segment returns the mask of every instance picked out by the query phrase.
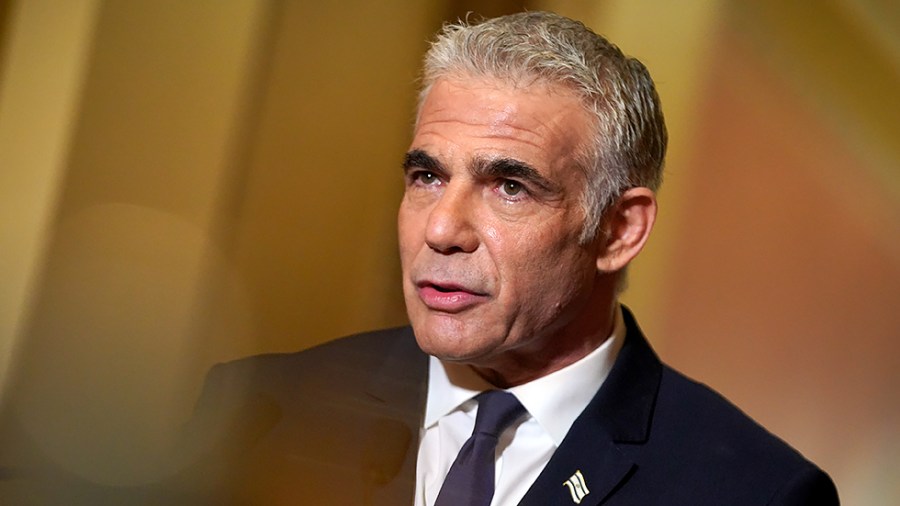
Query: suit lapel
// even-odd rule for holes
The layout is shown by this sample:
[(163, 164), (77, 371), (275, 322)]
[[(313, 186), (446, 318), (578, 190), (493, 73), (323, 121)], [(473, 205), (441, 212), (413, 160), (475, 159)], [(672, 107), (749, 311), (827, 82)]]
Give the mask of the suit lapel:
[(596, 437), (575, 441), (582, 438), (571, 438), (567, 436), (566, 440), (557, 450), (551, 460), (520, 503), (524, 506), (539, 506), (562, 504), (596, 505), (614, 489), (621, 481), (627, 477), (633, 466), (632, 462), (622, 454), (608, 438)]
[(614, 366), (601, 388), (575, 422), (560, 446), (523, 499), (521, 505), (574, 504), (589, 506), (601, 504), (637, 470), (635, 464), (618, 449), (619, 444), (643, 444), (649, 436), (650, 424), (662, 373), (662, 365), (637, 326), (631, 313), (623, 307), (627, 331), (625, 341)]

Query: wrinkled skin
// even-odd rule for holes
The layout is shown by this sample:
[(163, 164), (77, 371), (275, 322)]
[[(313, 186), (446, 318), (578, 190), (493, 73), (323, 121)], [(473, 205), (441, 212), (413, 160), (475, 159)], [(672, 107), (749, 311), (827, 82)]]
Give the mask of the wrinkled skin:
[(585, 220), (581, 202), (584, 174), (576, 165), (576, 156), (592, 130), (590, 117), (572, 92), (563, 88), (534, 85), (518, 89), (495, 81), (475, 79), (437, 80), (423, 104), (405, 164), (406, 188), (398, 219), (404, 291), (408, 314), (421, 349), (442, 359), (470, 364), (489, 381), (500, 387), (523, 383), (568, 365), (590, 352), (609, 335), (614, 298), (614, 280), (598, 270), (598, 263), (607, 253), (606, 242), (599, 239), (583, 245), (578, 240)]

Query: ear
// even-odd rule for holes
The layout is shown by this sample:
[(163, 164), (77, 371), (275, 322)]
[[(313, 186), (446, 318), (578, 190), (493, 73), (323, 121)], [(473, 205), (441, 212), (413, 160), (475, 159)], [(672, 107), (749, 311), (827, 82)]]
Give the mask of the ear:
[(655, 222), (657, 207), (656, 197), (653, 191), (644, 187), (638, 187), (627, 190), (611, 208), (607, 211), (602, 224), (603, 228), (598, 240), (602, 241), (598, 252), (597, 267), (600, 272), (609, 273), (620, 271), (641, 251), (649, 236)]

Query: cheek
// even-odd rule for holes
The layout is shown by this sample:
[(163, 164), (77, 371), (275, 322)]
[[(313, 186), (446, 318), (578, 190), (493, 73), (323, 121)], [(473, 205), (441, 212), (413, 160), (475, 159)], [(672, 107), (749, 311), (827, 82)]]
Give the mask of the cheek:
[(577, 294), (587, 279), (593, 276), (595, 265), (588, 252), (577, 245), (574, 238), (561, 237), (550, 234), (526, 234), (519, 234), (514, 241), (507, 243), (501, 253), (500, 270), (510, 296), (521, 298), (525, 295), (527, 299), (539, 299), (542, 307), (564, 305)]
[(405, 204), (401, 204), (400, 210), (398, 213), (398, 243), (401, 260), (404, 264), (411, 259), (418, 247), (424, 240), (424, 233), (423, 226), (416, 217), (416, 213), (410, 211)]
[(503, 249), (502, 235), (499, 230), (496, 226), (489, 225), (484, 228), (484, 232), (485, 242), (489, 244), (498, 244), (497, 249)]

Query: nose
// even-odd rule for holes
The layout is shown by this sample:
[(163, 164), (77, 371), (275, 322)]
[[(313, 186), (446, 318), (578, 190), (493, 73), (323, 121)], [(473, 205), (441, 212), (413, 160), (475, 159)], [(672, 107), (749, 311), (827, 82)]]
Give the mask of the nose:
[(463, 186), (454, 187), (449, 183), (447, 188), (441, 195), (429, 212), (425, 234), (425, 241), (431, 249), (440, 253), (449, 254), (461, 252), (468, 253), (475, 251), (478, 246), (479, 240), (473, 217), (475, 211), (470, 192)]

